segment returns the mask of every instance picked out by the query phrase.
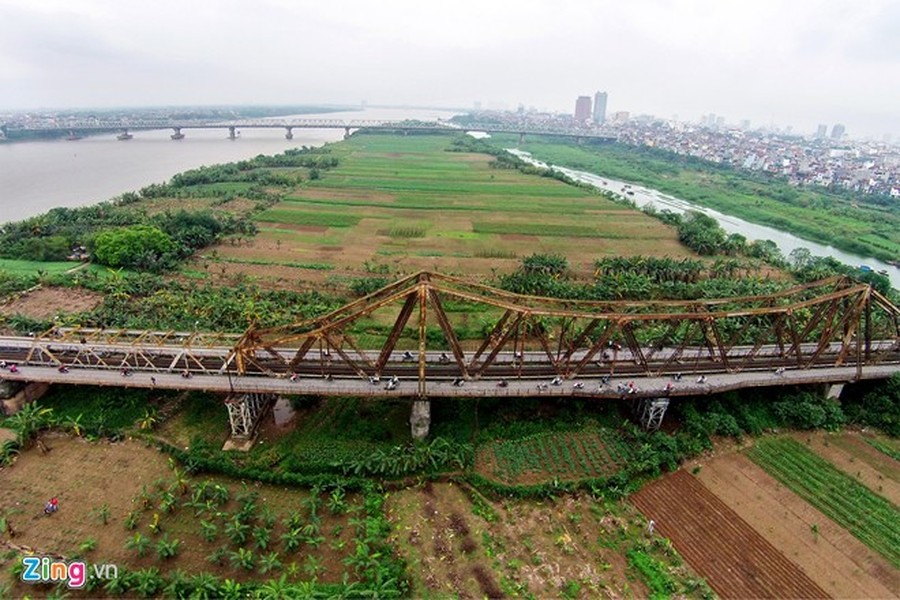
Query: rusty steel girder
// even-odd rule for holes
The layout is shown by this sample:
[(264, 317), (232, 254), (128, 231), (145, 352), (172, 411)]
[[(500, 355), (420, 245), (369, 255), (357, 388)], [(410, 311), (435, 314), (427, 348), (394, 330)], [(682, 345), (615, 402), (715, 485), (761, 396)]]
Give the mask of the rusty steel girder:
[[(425, 397), (427, 380), (496, 378), (601, 376), (616, 373), (650, 376), (683, 372), (738, 372), (749, 370), (875, 364), (887, 359), (896, 360), (900, 351), (900, 311), (886, 298), (867, 285), (836, 277), (760, 296), (684, 301), (576, 301), (520, 295), (436, 273), (418, 272), (320, 317), (281, 327), (248, 330), (234, 346), (231, 355), (239, 373), (284, 376), (315, 371), (327, 377), (353, 375), (377, 381), (386, 376), (418, 379), (420, 396)], [(479, 338), (460, 339), (459, 331), (472, 332), (471, 318), (475, 314), (485, 323)], [(317, 345), (325, 349), (310, 359), (309, 353)], [(447, 302), (454, 304), (458, 310), (447, 310)]]

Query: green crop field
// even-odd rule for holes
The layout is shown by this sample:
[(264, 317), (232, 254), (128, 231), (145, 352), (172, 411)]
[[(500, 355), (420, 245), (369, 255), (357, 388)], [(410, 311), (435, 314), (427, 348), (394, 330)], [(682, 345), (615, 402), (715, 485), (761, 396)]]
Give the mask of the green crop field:
[(759, 439), (755, 446), (747, 451), (748, 456), (770, 474), (838, 524), (845, 528), (866, 545), (886, 558), (896, 567), (900, 569), (900, 510), (887, 499), (875, 493), (793, 439), (781, 437)]
[(627, 444), (617, 431), (596, 426), (590, 426), (581, 430), (569, 432), (549, 431), (531, 435), (521, 439), (499, 441), (488, 443), (480, 452), (493, 467), (489, 474), (506, 484), (587, 479), (607, 477), (619, 471), (633, 456), (633, 447)]
[[(260, 230), (250, 247), (223, 244), (216, 250), (221, 257), (247, 261), (240, 269), (262, 279), (275, 274), (253, 269), (254, 260), (280, 265), (325, 263), (350, 276), (363, 274), (364, 263), (393, 271), (424, 269), (481, 276), (516, 269), (521, 258), (536, 252), (565, 254), (577, 275), (590, 276), (594, 261), (605, 256), (644, 254), (679, 257), (693, 254), (678, 242), (675, 230), (636, 210), (603, 197), (597, 192), (566, 184), (555, 179), (492, 166), (492, 156), (467, 152), (449, 152), (454, 137), (447, 135), (362, 135), (330, 146), (330, 155), (338, 159), (338, 165), (321, 173), (320, 179), (307, 179), (274, 206), (254, 216)], [(296, 272), (297, 281), (332, 281), (326, 273)]]

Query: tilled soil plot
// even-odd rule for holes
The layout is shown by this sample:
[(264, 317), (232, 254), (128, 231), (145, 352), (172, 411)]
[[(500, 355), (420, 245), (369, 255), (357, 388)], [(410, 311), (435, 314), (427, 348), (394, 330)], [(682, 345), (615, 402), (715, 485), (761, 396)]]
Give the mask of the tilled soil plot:
[(766, 473), (742, 454), (730, 453), (715, 458), (704, 464), (697, 477), (701, 483), (756, 529), (758, 533), (780, 550), (832, 596), (839, 598), (887, 598), (896, 596), (896, 590), (900, 589), (900, 574), (883, 558), (865, 546), (845, 529), (835, 523)]
[(648, 485), (630, 499), (647, 518), (655, 521), (657, 531), (671, 540), (676, 549), (694, 569), (703, 575), (716, 593), (725, 598), (826, 598), (831, 597), (800, 569), (691, 475), (684, 471), (678, 471)]

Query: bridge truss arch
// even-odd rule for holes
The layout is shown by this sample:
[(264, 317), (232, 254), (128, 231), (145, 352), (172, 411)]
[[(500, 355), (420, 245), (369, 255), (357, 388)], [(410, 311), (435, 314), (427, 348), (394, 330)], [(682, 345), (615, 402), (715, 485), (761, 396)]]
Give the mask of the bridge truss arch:
[(520, 295), (436, 273), (420, 271), (323, 316), (287, 326), (245, 331), (228, 358), (240, 375), (357, 377), (381, 384), (388, 378), (417, 381), (417, 396), (426, 397), (432, 382), (451, 382), (456, 388), (473, 381), (548, 380), (558, 385), (567, 380), (673, 376), (710, 373), (733, 374), (762, 371), (810, 370), (819, 368), (876, 365), (900, 362), (900, 310), (870, 286), (844, 278), (828, 279), (761, 296), (687, 301), (575, 301)]

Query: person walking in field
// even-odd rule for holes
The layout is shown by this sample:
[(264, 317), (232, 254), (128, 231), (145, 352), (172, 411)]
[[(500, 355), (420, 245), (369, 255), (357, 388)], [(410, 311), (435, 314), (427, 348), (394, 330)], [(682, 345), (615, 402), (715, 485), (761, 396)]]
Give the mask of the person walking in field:
[(651, 519), (648, 524), (648, 525), (647, 529), (649, 534), (651, 535), (654, 533), (655, 525), (655, 521)]
[(44, 513), (47, 515), (57, 512), (59, 508), (58, 501), (57, 497), (54, 497), (46, 503), (44, 509)]

